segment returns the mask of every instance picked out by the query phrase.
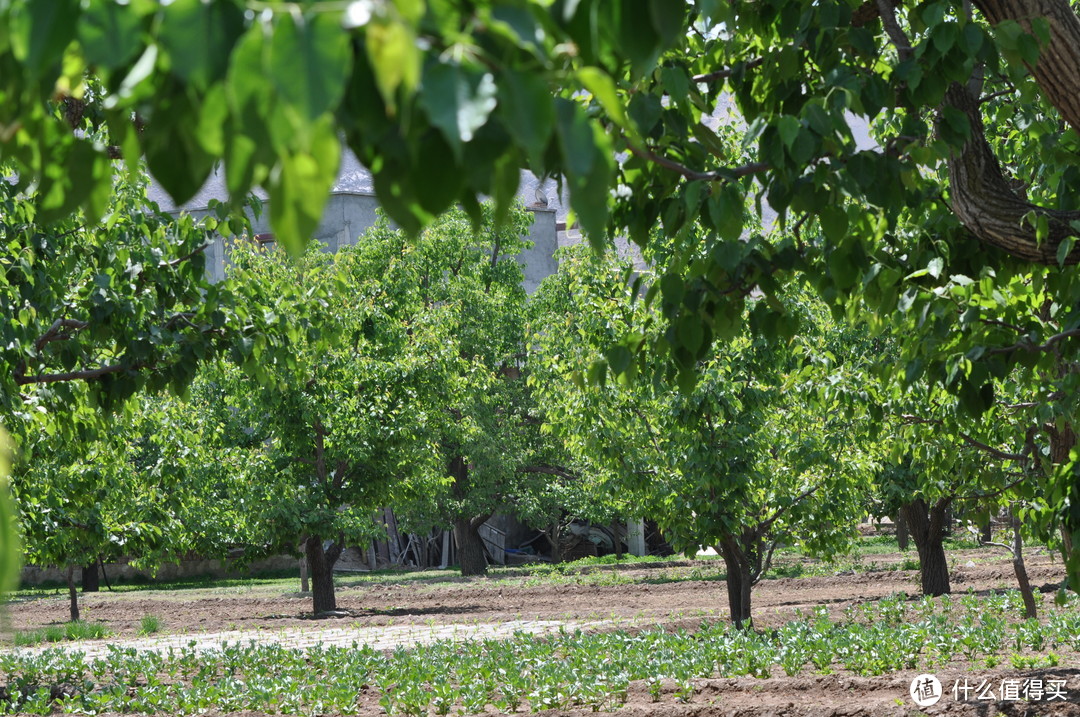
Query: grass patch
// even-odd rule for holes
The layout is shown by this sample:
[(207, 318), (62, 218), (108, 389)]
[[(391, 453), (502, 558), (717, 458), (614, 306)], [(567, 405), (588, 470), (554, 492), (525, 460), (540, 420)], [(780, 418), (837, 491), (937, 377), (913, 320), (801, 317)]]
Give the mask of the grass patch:
[(140, 621), (140, 625), (137, 634), (140, 636), (145, 636), (154, 634), (160, 631), (162, 626), (162, 621), (158, 616), (152, 615), (144, 615)]
[(31, 646), (46, 642), (52, 643), (64, 641), (102, 639), (112, 634), (103, 624), (78, 621), (26, 631), (19, 631), (14, 634), (14, 645), (21, 647)]

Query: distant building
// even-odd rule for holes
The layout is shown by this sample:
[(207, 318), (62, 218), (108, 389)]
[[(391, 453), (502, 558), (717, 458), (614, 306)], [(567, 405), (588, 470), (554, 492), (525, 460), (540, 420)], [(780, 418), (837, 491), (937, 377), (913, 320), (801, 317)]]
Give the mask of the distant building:
[[(535, 217), (527, 237), (534, 245), (517, 256), (524, 267), (526, 290), (531, 294), (546, 276), (553, 274), (559, 267), (553, 253), (560, 247), (580, 241), (580, 234), (565, 229), (567, 209), (558, 196), (556, 181), (550, 180), (543, 183), (530, 173), (523, 172), (518, 197)], [(354, 243), (375, 221), (378, 202), (374, 192), (371, 172), (363, 167), (350, 151), (343, 153), (341, 170), (325, 209), (322, 221), (312, 238), (326, 244), (329, 252)], [(206, 214), (211, 199), (226, 200), (227, 196), (223, 174), (218, 169), (192, 200), (178, 207), (157, 184), (151, 184), (148, 195), (165, 210), (171, 212), (186, 212), (196, 217)], [(214, 280), (223, 278), (227, 260), (223, 241), (219, 241), (207, 251), (207, 268)], [(263, 212), (262, 216), (252, 224), (254, 233), (270, 235), (268, 212)]]

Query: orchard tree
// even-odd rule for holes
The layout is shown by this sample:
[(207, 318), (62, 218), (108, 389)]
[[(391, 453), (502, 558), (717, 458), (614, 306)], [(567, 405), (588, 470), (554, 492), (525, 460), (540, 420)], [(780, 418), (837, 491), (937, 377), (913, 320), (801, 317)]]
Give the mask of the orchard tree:
[[(751, 624), (751, 590), (769, 568), (776, 545), (797, 543), (814, 553), (830, 553), (848, 545), (860, 514), (865, 465), (858, 449), (848, 444), (853, 433), (832, 405), (819, 404), (817, 392), (803, 389), (814, 351), (823, 349), (810, 342), (794, 345), (770, 344), (756, 337), (740, 337), (707, 353), (696, 368), (697, 383), (681, 391), (662, 380), (662, 371), (636, 380), (585, 382), (584, 377), (619, 332), (649, 330), (648, 308), (627, 291), (624, 274), (632, 269), (592, 258), (579, 251), (564, 255), (559, 274), (544, 282), (537, 299), (549, 321), (535, 336), (537, 358), (547, 370), (533, 381), (553, 431), (563, 438), (581, 468), (611, 474), (615, 484), (634, 493), (641, 511), (656, 518), (677, 549), (694, 550), (703, 545), (715, 545), (727, 565), (727, 590), (731, 620), (739, 627)], [(618, 346), (607, 353), (609, 363), (628, 365), (631, 356)], [(803, 334), (823, 342), (826, 328), (807, 326)]]
[[(16, 473), (24, 478), (30, 473), (55, 506), (85, 502), (116, 476), (99, 471), (97, 488), (88, 488), (89, 474), (73, 481), (70, 471), (75, 462), (85, 469), (84, 455), (115, 456), (117, 449), (93, 444), (112, 439), (115, 415), (137, 391), (183, 390), (193, 376), (199, 361), (231, 348), (236, 341), (272, 337), (284, 331), (280, 323), (267, 325), (261, 312), (252, 317), (237, 309), (231, 282), (209, 283), (204, 259), (215, 229), (228, 231), (228, 224), (211, 217), (198, 224), (188, 217), (171, 218), (146, 199), (146, 179), (136, 174), (118, 173), (99, 218), (82, 211), (49, 224), (43, 223), (39, 195), (19, 193), (9, 181), (0, 181), (0, 235), (4, 248), (0, 258), (0, 313), (9, 318), (0, 327), (0, 418), (12, 433)], [(27, 536), (40, 536), (32, 510), (21, 504)], [(64, 553), (64, 563), (80, 554), (73, 541), (62, 551), (54, 546), (45, 551), (54, 557)], [(32, 542), (27, 548), (36, 560), (46, 555)], [(74, 495), (75, 487), (88, 489), (88, 495)], [(0, 554), (16, 550), (4, 542)]]
[(224, 558), (229, 549), (240, 543), (245, 518), (242, 506), (222, 499), (246, 483), (261, 467), (249, 454), (220, 448), (206, 406), (196, 401), (143, 397), (110, 418), (110, 431), (84, 443), (60, 434), (43, 433), (25, 444), (15, 465), (13, 484), (27, 563), (45, 566), (54, 565), (67, 570), (71, 621), (80, 619), (74, 576), (77, 566), (87, 569), (97, 570), (100, 563), (126, 558), (134, 567), (153, 572), (164, 563), (175, 561), (190, 553)]
[[(266, 552), (291, 551), (301, 543), (311, 574), (314, 613), (322, 614), (336, 609), (332, 568), (348, 543), (357, 544), (378, 535), (372, 513), (412, 482), (432, 475), (430, 468), (436, 454), (429, 424), (437, 420), (427, 408), (449, 383), (444, 366), (455, 359), (448, 308), (434, 306), (427, 313), (415, 310), (423, 301), (421, 277), (400, 256), (415, 250), (406, 240), (381, 241), (375, 236), (331, 255), (314, 247), (295, 261), (279, 248), (240, 243), (232, 248), (232, 276), (243, 288), (251, 310), (280, 315), (293, 330), (289, 354), (264, 353), (261, 343), (239, 344), (233, 355), (242, 362), (253, 356), (255, 382), (233, 365), (219, 365), (207, 370), (201, 390), (217, 392), (219, 403), (237, 416), (229, 433), (234, 443), (260, 449), (270, 467), (255, 477), (248, 489), (246, 504), (260, 530), (252, 540)], [(392, 235), (385, 223), (371, 231), (375, 235)]]
[[(1075, 351), (1079, 287), (1067, 267), (1080, 261), (1077, 146), (1080, 117), (1080, 16), (1071, 0), (937, 0), (915, 4), (860, 0), (739, 2), (646, 0), (510, 0), (459, 5), (411, 0), (259, 5), (256, 12), (246, 0), (179, 0), (170, 4), (12, 0), (0, 12), (0, 159), (11, 160), (19, 190), (35, 187), (43, 219), (66, 217), (76, 206), (99, 207), (108, 189), (111, 157), (146, 158), (151, 171), (178, 202), (192, 198), (218, 160), (222, 161), (233, 207), (256, 185), (268, 188), (274, 231), (291, 247), (303, 242), (319, 220), (344, 141), (372, 171), (379, 200), (398, 224), (412, 233), (457, 202), (479, 220), (479, 195), (508, 207), (520, 168), (565, 176), (573, 209), (591, 240), (623, 232), (646, 245), (655, 226), (674, 241), (676, 267), (698, 250), (685, 227), (704, 226), (708, 249), (692, 276), (674, 272), (662, 291), (663, 316), (673, 328), (696, 321), (702, 329), (657, 336), (657, 349), (686, 373), (740, 320), (747, 298), (763, 291), (774, 315), (785, 317), (784, 285), (803, 274), (837, 310), (858, 308), (884, 319), (918, 320), (925, 329), (909, 337), (921, 356), (903, 356), (905, 364), (962, 398), (975, 413), (991, 403), (983, 371), (1031, 362), (1050, 375), (1059, 354), (1069, 362)], [(1047, 265), (1056, 299), (1047, 316), (994, 331), (967, 324), (956, 350), (940, 351), (931, 337), (956, 325), (956, 316), (924, 313), (955, 275), (977, 280), (987, 271), (1016, 276)], [(1075, 539), (1080, 537), (1080, 506), (1073, 416), (1061, 414), (1047, 508)], [(778, 239), (740, 235), (748, 195), (775, 208), (796, 232)], [(713, 116), (731, 100), (745, 126), (744, 152), (732, 152)], [(865, 122), (873, 127), (874, 145), (855, 142), (853, 128)], [(635, 361), (650, 363), (645, 345), (623, 337)], [(913, 295), (902, 279), (928, 269)], [(950, 377), (950, 366), (964, 358), (974, 370)], [(109, 142), (96, 141), (92, 127), (108, 126)], [(766, 335), (785, 323), (779, 319), (760, 323)], [(1071, 572), (1080, 576), (1080, 555), (1073, 554)]]
[(452, 526), (462, 575), (484, 575), (488, 563), (479, 527), (497, 511), (517, 512), (517, 505), (544, 503), (545, 483), (568, 476), (551, 441), (540, 435), (535, 403), (526, 382), (526, 299), (523, 270), (515, 256), (526, 246), (524, 237), (533, 216), (519, 204), (514, 204), (500, 226), (495, 226), (495, 206), (484, 205), (478, 231), (463, 211), (453, 211), (436, 220), (413, 242), (401, 231), (380, 223), (362, 237), (356, 251), (367, 259), (370, 276), (403, 289), (384, 310), (404, 325), (438, 324), (444, 338), (444, 361), (438, 368), (442, 389), (429, 395), (422, 410), (438, 457), (434, 463), (423, 464), (433, 471), (431, 484), (445, 487), (422, 494), (403, 506), (412, 521)]

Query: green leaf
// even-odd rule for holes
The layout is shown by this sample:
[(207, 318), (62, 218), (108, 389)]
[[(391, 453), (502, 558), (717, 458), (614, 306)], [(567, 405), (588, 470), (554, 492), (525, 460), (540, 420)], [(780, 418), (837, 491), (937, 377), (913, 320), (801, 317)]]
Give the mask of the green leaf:
[(596, 147), (591, 127), (580, 107), (574, 102), (559, 97), (556, 101), (557, 127), (567, 169), (570, 174), (577, 177), (585, 177), (590, 173), (598, 160)]
[(534, 170), (541, 171), (543, 167), (543, 156), (554, 128), (555, 120), (554, 97), (543, 78), (535, 73), (506, 69), (499, 84), (499, 107), (504, 117), (507, 130), (518, 144), (525, 149)]
[(336, 178), (341, 149), (335, 133), (328, 122), (313, 127), (316, 133), (311, 153), (300, 152), (280, 157), (269, 179), (271, 225), (278, 240), (293, 254), (300, 254), (318, 226), (331, 188)]
[(625, 346), (619, 345), (615, 345), (608, 349), (605, 355), (612, 371), (616, 374), (621, 374), (625, 372), (629, 366), (632, 359), (631, 353)]
[(649, 15), (653, 26), (660, 37), (665, 46), (675, 45), (685, 34), (685, 18), (687, 6), (685, 2), (666, 0), (650, 0), (649, 7)]
[(121, 5), (113, 0), (92, 0), (86, 5), (78, 27), (78, 36), (87, 62), (91, 65), (107, 69), (114, 69), (128, 62), (138, 51), (141, 42), (140, 31), (141, 19), (131, 8)]
[(715, 191), (708, 199), (708, 209), (710, 218), (720, 238), (729, 241), (737, 240), (742, 234), (745, 218), (745, 210), (743, 197), (737, 186), (733, 184), (725, 184), (719, 191)]
[(819, 220), (825, 234), (829, 241), (835, 243), (840, 241), (846, 236), (848, 229), (848, 219), (847, 214), (842, 206), (829, 205), (822, 208), (819, 212)]
[(927, 264), (927, 272), (936, 279), (940, 278), (944, 265), (944, 259), (940, 257), (935, 257)]
[(420, 103), (425, 109), (433, 125), (439, 128), (460, 158), (462, 144), (471, 141), (476, 133), (485, 123), (496, 106), (496, 87), (493, 76), (489, 73), (470, 72), (454, 64), (432, 61), (425, 70), (423, 80), (423, 91), (420, 97)]
[(620, 99), (614, 82), (608, 74), (599, 68), (590, 66), (580, 69), (577, 74), (578, 79), (587, 90), (591, 93), (611, 119), (622, 128), (636, 136), (637, 132), (627, 115), (624, 104)]
[(1060, 243), (1057, 252), (1057, 260), (1060, 267), (1064, 267), (1066, 261), (1073, 250), (1077, 240), (1076, 236), (1068, 236)]
[(590, 241), (600, 243), (605, 235), (608, 213), (609, 190), (612, 180), (610, 145), (609, 141), (599, 128), (592, 127), (578, 103), (559, 97), (556, 101), (557, 128), (564, 162), (571, 190), (571, 207), (577, 215)]
[(777, 130), (785, 146), (790, 150), (797, 138), (801, 128), (801, 124), (797, 118), (790, 115), (782, 115), (777, 121)]
[(202, 0), (175, 0), (163, 8), (157, 39), (170, 59), (170, 71), (176, 76), (199, 88), (205, 88), (223, 77), (227, 71), (230, 53), (244, 30), (243, 12), (236, 4), (225, 2), (206, 2)]
[(657, 0), (624, 0), (621, 4), (618, 27), (620, 48), (625, 56), (631, 61), (634, 76), (639, 77), (649, 73), (656, 64), (661, 51), (660, 38), (652, 23), (644, 21), (652, 14), (651, 5)]
[(11, 49), (16, 58), (33, 76), (58, 62), (69, 42), (74, 39), (79, 22), (79, 4), (74, 0), (50, 0), (46, 2), (16, 2), (10, 11), (10, 25), (9, 29)]
[(396, 110), (396, 94), (399, 88), (411, 93), (417, 87), (421, 74), (422, 58), (416, 43), (415, 31), (404, 23), (380, 19), (370, 23), (366, 28), (366, 48), (380, 93), (389, 111), (393, 114)]
[(268, 70), (281, 100), (296, 111), (302, 121), (311, 122), (325, 113), (335, 111), (343, 96), (346, 82), (351, 72), (351, 50), (348, 34), (341, 31), (340, 25), (330, 13), (316, 13), (300, 18), (284, 13), (274, 27), (269, 49)]

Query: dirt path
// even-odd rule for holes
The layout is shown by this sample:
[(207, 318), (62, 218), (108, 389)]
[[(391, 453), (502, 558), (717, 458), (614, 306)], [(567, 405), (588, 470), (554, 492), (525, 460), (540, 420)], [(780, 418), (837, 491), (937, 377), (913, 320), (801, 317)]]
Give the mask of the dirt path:
[[(310, 618), (310, 598), (300, 594), (267, 589), (235, 589), (111, 592), (81, 595), (84, 620), (102, 622), (120, 637), (135, 637), (142, 616), (159, 616), (165, 634), (362, 628), (393, 625), (432, 625), (540, 620), (575, 621), (616, 620), (640, 625), (725, 616), (726, 599), (718, 561), (685, 561), (679, 565), (605, 567), (584, 574), (561, 577), (562, 583), (531, 577), (469, 579), (440, 577), (406, 582), (362, 583), (346, 575), (339, 578), (338, 604), (344, 615), (315, 621)], [(754, 589), (754, 618), (762, 628), (789, 620), (797, 609), (805, 613), (824, 605), (835, 615), (850, 605), (899, 593), (917, 596), (919, 591), (917, 571), (880, 570), (850, 574), (765, 580)], [(953, 593), (1015, 588), (1015, 581), (1009, 561), (998, 553), (982, 550), (951, 553)], [(66, 593), (7, 605), (5, 622), (11, 629), (25, 630), (66, 621), (68, 608)], [(1043, 554), (1027, 558), (1033, 586), (1059, 583), (1064, 577), (1062, 565)], [(873, 562), (887, 566), (899, 556), (873, 556)]]
[(216, 650), (227, 644), (273, 644), (288, 648), (305, 650), (316, 646), (331, 647), (351, 647), (355, 645), (366, 645), (381, 651), (391, 651), (399, 647), (408, 647), (440, 641), (455, 641), (511, 638), (515, 633), (540, 634), (556, 632), (562, 629), (607, 629), (615, 624), (608, 621), (555, 621), (519, 620), (497, 623), (426, 625), (402, 625), (363, 627), (342, 627), (318, 629), (291, 629), (276, 631), (234, 631), (152, 637), (67, 642), (12, 650), (15, 654), (26, 655), (61, 646), (68, 651), (81, 653), (89, 660), (108, 656), (110, 646), (165, 653), (171, 650), (193, 649), (197, 652)]

